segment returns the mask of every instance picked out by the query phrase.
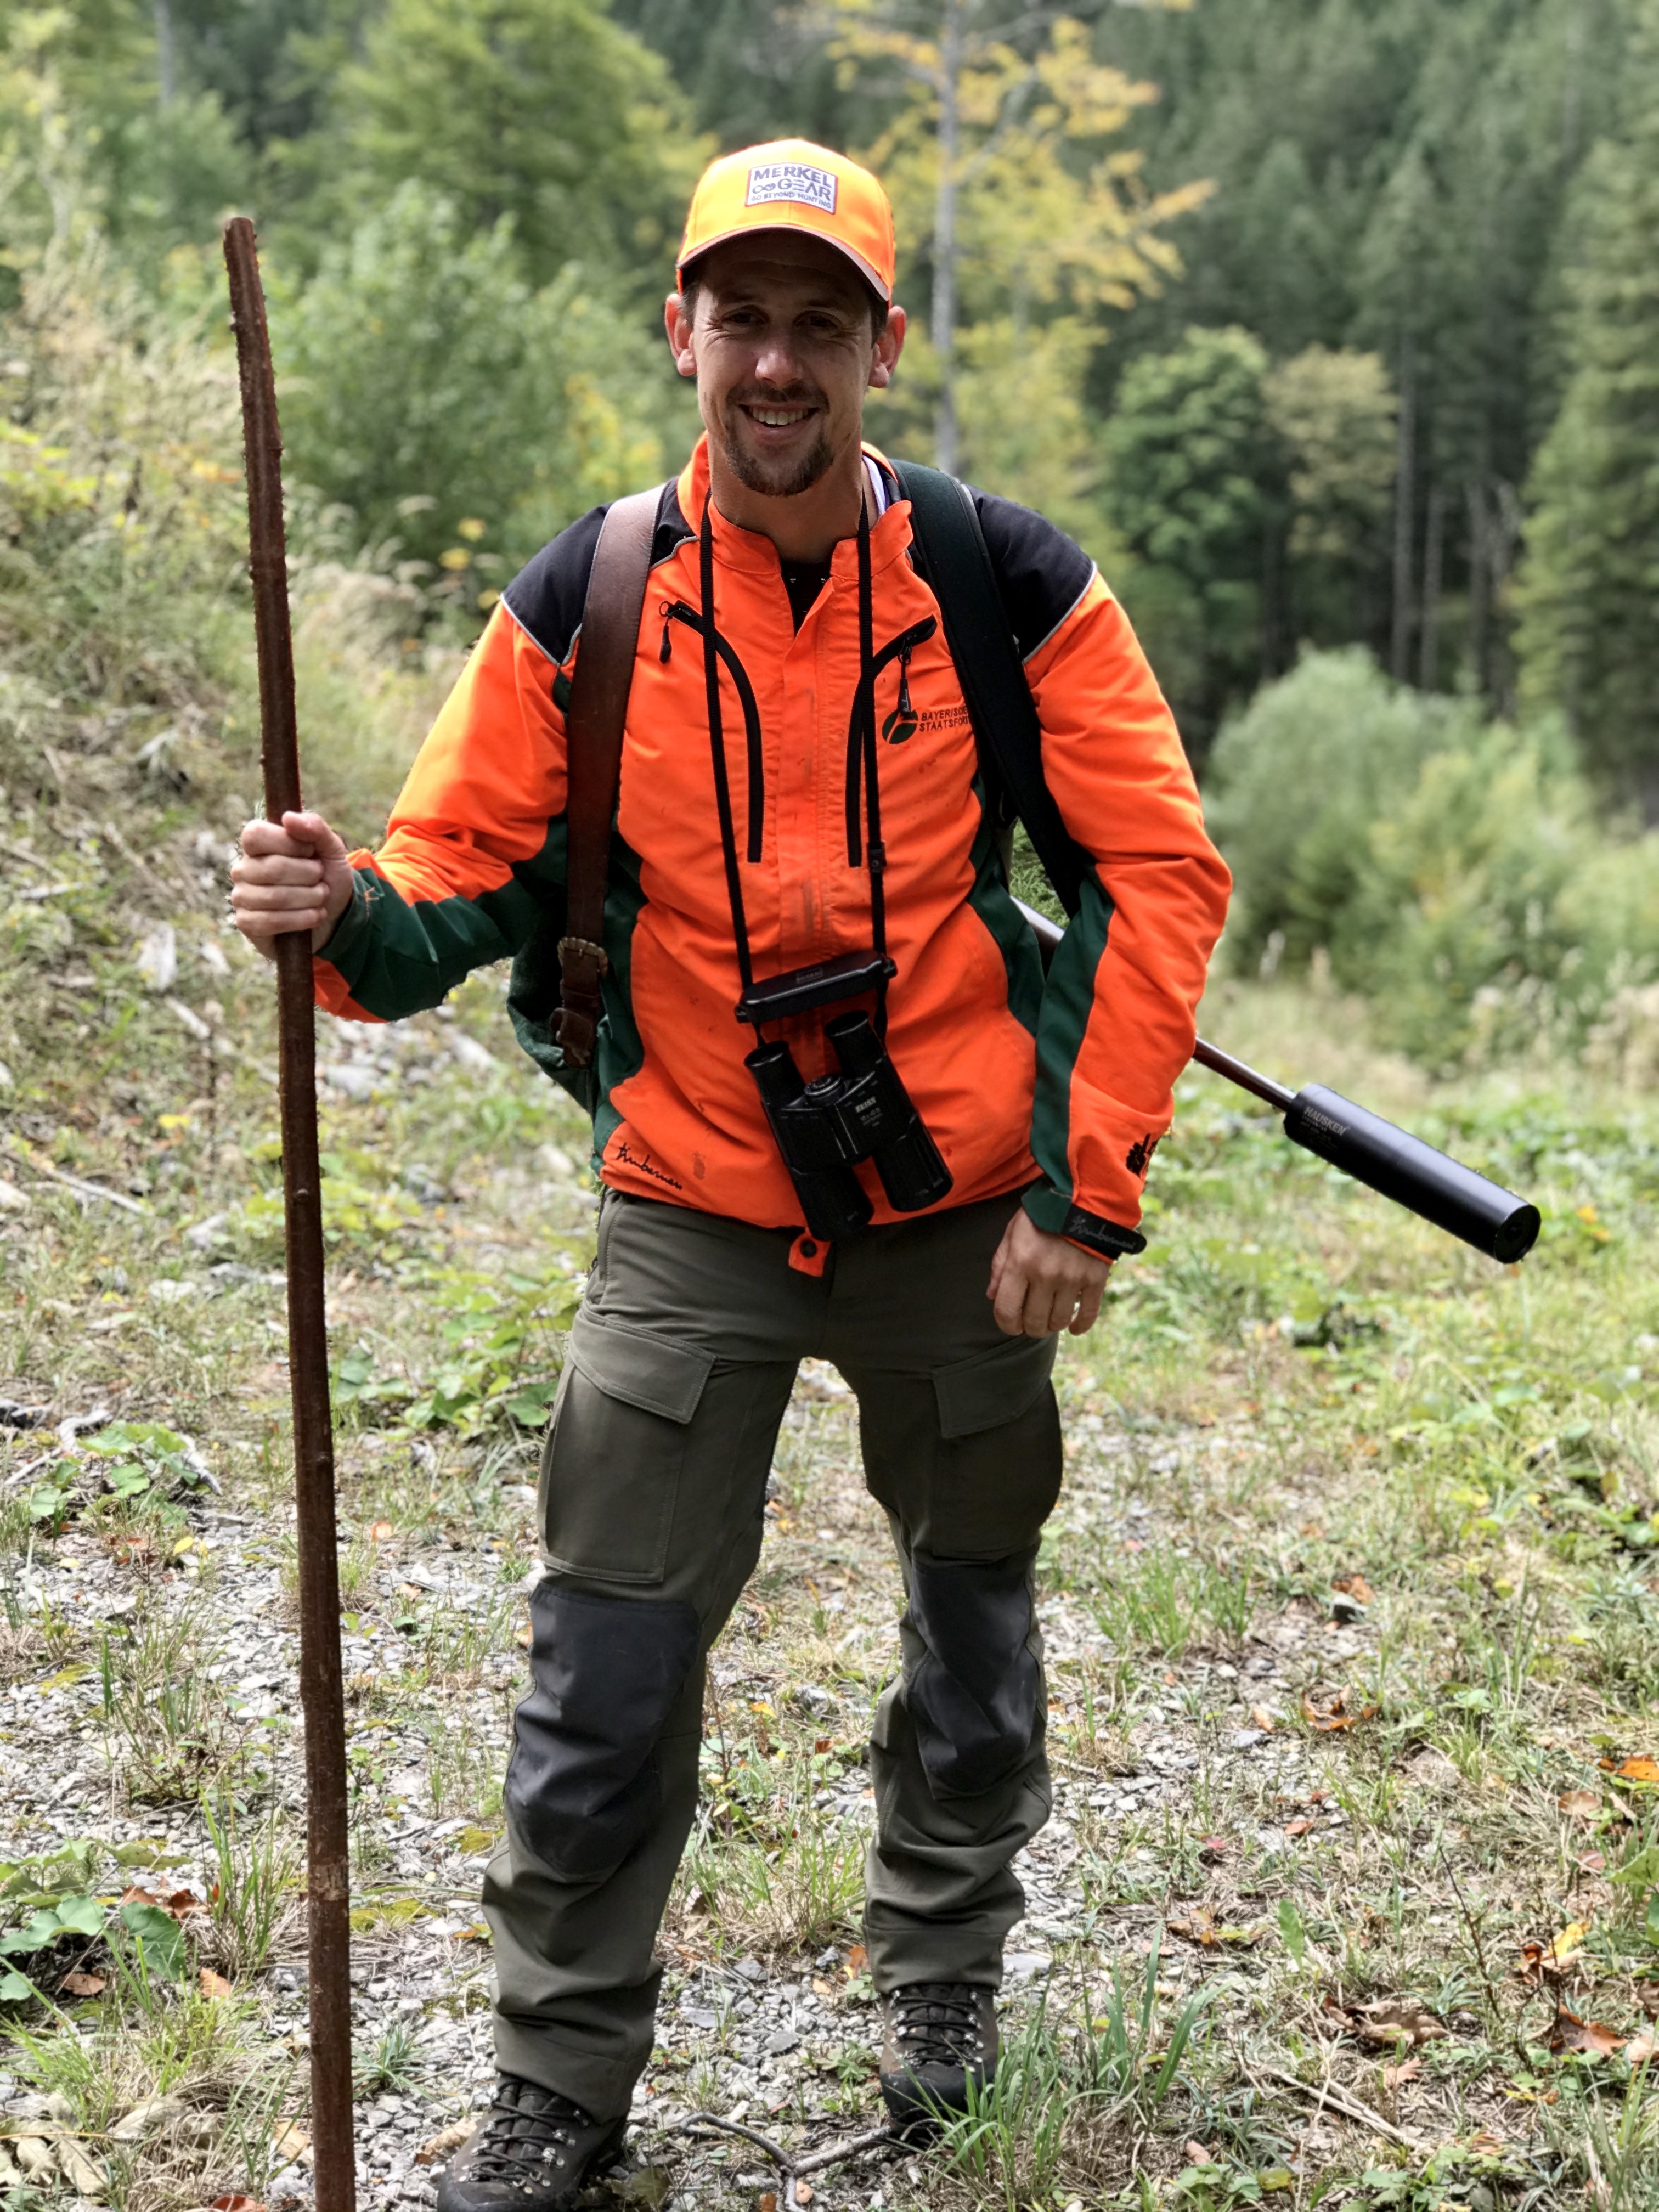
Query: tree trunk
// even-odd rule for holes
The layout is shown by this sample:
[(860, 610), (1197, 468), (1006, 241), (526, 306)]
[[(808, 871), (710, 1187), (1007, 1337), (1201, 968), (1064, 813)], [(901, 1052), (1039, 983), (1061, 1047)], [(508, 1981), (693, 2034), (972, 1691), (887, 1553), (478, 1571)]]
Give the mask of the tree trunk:
[(1396, 683), (1408, 681), (1413, 620), (1412, 591), (1414, 548), (1416, 425), (1416, 396), (1413, 340), (1407, 333), (1401, 338), (1394, 547), (1394, 598), (1390, 672)]
[(1486, 487), (1483, 479), (1472, 480), (1466, 488), (1468, 520), (1469, 613), (1469, 651), (1476, 690), (1482, 697), (1488, 696), (1488, 666), (1492, 571), (1489, 555)]
[(165, 112), (173, 105), (176, 92), (173, 32), (170, 0), (155, 0), (154, 9), (157, 52), (158, 84), (158, 105)]
[(935, 423), (935, 459), (938, 468), (953, 473), (957, 466), (957, 437), (954, 389), (954, 346), (956, 314), (957, 198), (959, 131), (958, 94), (963, 57), (964, 0), (945, 0), (940, 47), (940, 104), (938, 137), (939, 167), (932, 249), (933, 270), (932, 339), (939, 366), (939, 390)]
[(1428, 495), (1420, 632), (1419, 687), (1426, 693), (1438, 689), (1439, 617), (1443, 582), (1446, 501), (1442, 485), (1432, 483)]

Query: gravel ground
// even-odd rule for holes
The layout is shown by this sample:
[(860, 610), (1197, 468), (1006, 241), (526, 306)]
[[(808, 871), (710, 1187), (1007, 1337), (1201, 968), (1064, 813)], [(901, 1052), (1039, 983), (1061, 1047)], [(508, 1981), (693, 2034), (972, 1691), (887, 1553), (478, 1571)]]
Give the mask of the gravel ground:
[[(489, 1955), (475, 1899), (493, 1838), (468, 1814), (434, 1810), (430, 1714), (363, 1715), (363, 1692), (396, 1679), (411, 1656), (399, 1619), (438, 1606), (453, 1618), (487, 1618), (526, 1573), (528, 1550), (455, 1535), (413, 1559), (388, 1538), (352, 1588), (343, 1641), (355, 1776), (354, 1850), (374, 1880), (354, 1946), (354, 2033), (360, 2061), (401, 2029), (410, 2039), (399, 2086), (364, 2097), (358, 2112), (359, 2189), (366, 2205), (428, 2203), (454, 2128), (488, 2100)], [(1312, 1670), (1352, 1657), (1364, 1635), (1294, 1608), (1232, 1660), (1198, 1655), (1163, 1671), (1169, 1705), (1144, 1703), (1113, 1741), (1105, 1770), (1066, 1757), (1057, 1729), (1054, 1818), (1018, 1862), (1029, 1910), (1008, 1942), (1006, 2009), (1065, 2000), (1115, 1955), (1143, 1953), (1163, 1910), (1091, 1899), (1084, 1869), (1118, 1856), (1164, 1895), (1151, 1834), (1190, 1814), (1193, 1784), (1218, 1759), (1179, 1708), (1196, 1697), (1222, 1727), (1218, 1754), (1280, 1809), (1255, 1841), (1283, 1844), (1283, 1808), (1305, 1790), (1305, 1746), (1273, 1724)], [(878, 2014), (847, 1939), (798, 1956), (740, 1953), (681, 1898), (671, 1919), (658, 2053), (636, 2096), (630, 2160), (654, 2169), (625, 2185), (648, 2202), (662, 2166), (685, 2204), (775, 2184), (767, 2160), (749, 2145), (656, 2135), (701, 2107), (781, 2136), (800, 2154), (881, 2124), (872, 2074)], [(220, 1718), (289, 1826), (301, 1822), (296, 1636), (283, 1572), (281, 1524), (205, 1498), (188, 1509), (193, 1544), (175, 1567), (131, 1566), (72, 1528), (21, 1571), (15, 1592), (27, 1613), (58, 1620), (77, 1649), (141, 1610), (149, 1626), (210, 1615), (207, 1666)], [(714, 1686), (724, 1705), (789, 1702), (845, 1741), (860, 1741), (896, 1644), (896, 1580), (858, 1474), (846, 1389), (831, 1370), (808, 1367), (789, 1414), (781, 1460), (811, 1471), (794, 1527), (775, 1504), (759, 1592), (814, 1577), (843, 1660), (858, 1665), (826, 1681), (797, 1680), (799, 1627), (763, 1606), (740, 1611), (715, 1657)], [(216, 1875), (194, 1807), (135, 1802), (103, 1714), (100, 1668), (82, 1662), (0, 1692), (9, 1779), (0, 1853), (16, 1859), (76, 1836), (157, 1847), (170, 1888), (207, 1898)], [(1249, 1452), (1247, 1436), (1164, 1434), (1149, 1471), (1137, 1439), (1086, 1414), (1073, 1423), (1069, 1485), (1055, 1530), (1141, 1547), (1155, 1532), (1152, 1508), (1127, 1489), (1193, 1455)], [(444, 1702), (444, 1728), (466, 1731), (469, 1757), (485, 1770), (503, 1765), (523, 1658), (508, 1636)], [(265, 1972), (255, 1978), (258, 2045), (293, 2052), (304, 2033), (302, 1929), (290, 1909)], [(1059, 1723), (1072, 1662), (1098, 1663), (1106, 1644), (1088, 1608), (1061, 1591), (1042, 1604)], [(915, 2158), (885, 2150), (814, 2179), (820, 2203), (870, 2203), (905, 2187)], [(826, 1832), (867, 1831), (872, 1812), (864, 1769), (855, 1763), (813, 1801)], [(1182, 1992), (1215, 1970), (1203, 1947), (1165, 1957), (1165, 1988)], [(310, 2192), (303, 2160), (266, 2185), (267, 2202)], [(41, 2100), (0, 2080), (8, 2118), (40, 2118)], [(1225, 1895), (1210, 1899), (1218, 1922), (1250, 1907)], [(1313, 1817), (1334, 1831), (1346, 1816), (1321, 1803)]]

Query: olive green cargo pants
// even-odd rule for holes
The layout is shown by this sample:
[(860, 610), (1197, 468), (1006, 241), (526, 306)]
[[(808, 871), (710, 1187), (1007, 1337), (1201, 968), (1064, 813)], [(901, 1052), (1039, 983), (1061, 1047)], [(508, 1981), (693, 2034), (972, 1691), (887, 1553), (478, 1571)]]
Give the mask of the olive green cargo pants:
[(609, 1192), (601, 1208), (597, 1259), (577, 1321), (544, 1456), (541, 1500), (545, 1575), (532, 1596), (532, 1692), (518, 1710), (506, 1790), (507, 1838), (484, 1877), (498, 1976), (495, 2046), (501, 2068), (574, 2099), (599, 2118), (622, 2115), (649, 2055), (660, 1973), (654, 1938), (696, 1812), (706, 1656), (757, 1562), (774, 1443), (803, 1356), (832, 1360), (857, 1395), (866, 1485), (888, 1516), (906, 1583), (902, 1674), (879, 1700), (871, 1753), (878, 1826), (867, 1857), (865, 1942), (879, 1990), (923, 1979), (1000, 1983), (1002, 1941), (1024, 1903), (1009, 1863), (1047, 1818), (1046, 1700), (1030, 1588), (1038, 1533), (1060, 1489), (1061, 1451), (1050, 1340), (1006, 1337), (985, 1294), (992, 1256), (1018, 1201), (1013, 1195), (871, 1230), (834, 1250), (821, 1279), (789, 1268), (790, 1234)]

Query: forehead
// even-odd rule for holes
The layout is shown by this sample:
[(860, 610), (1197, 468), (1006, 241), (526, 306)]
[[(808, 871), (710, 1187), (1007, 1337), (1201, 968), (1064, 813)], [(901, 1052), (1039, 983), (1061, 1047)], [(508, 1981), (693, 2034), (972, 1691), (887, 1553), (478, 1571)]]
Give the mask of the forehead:
[(866, 287), (845, 255), (822, 240), (796, 231), (759, 231), (710, 249), (690, 272), (713, 305), (726, 307), (748, 301), (788, 307), (822, 306), (863, 313)]

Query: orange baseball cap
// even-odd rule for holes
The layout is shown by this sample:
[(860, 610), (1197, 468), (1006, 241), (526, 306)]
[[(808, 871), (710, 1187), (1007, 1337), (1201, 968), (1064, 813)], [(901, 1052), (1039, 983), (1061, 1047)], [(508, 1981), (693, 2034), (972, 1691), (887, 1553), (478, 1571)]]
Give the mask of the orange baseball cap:
[(783, 228), (804, 231), (822, 237), (842, 252), (884, 302), (890, 306), (895, 276), (895, 228), (890, 203), (876, 176), (844, 155), (803, 139), (787, 139), (764, 143), (720, 157), (705, 171), (692, 196), (677, 265), (681, 283), (690, 265), (709, 249), (745, 232)]

